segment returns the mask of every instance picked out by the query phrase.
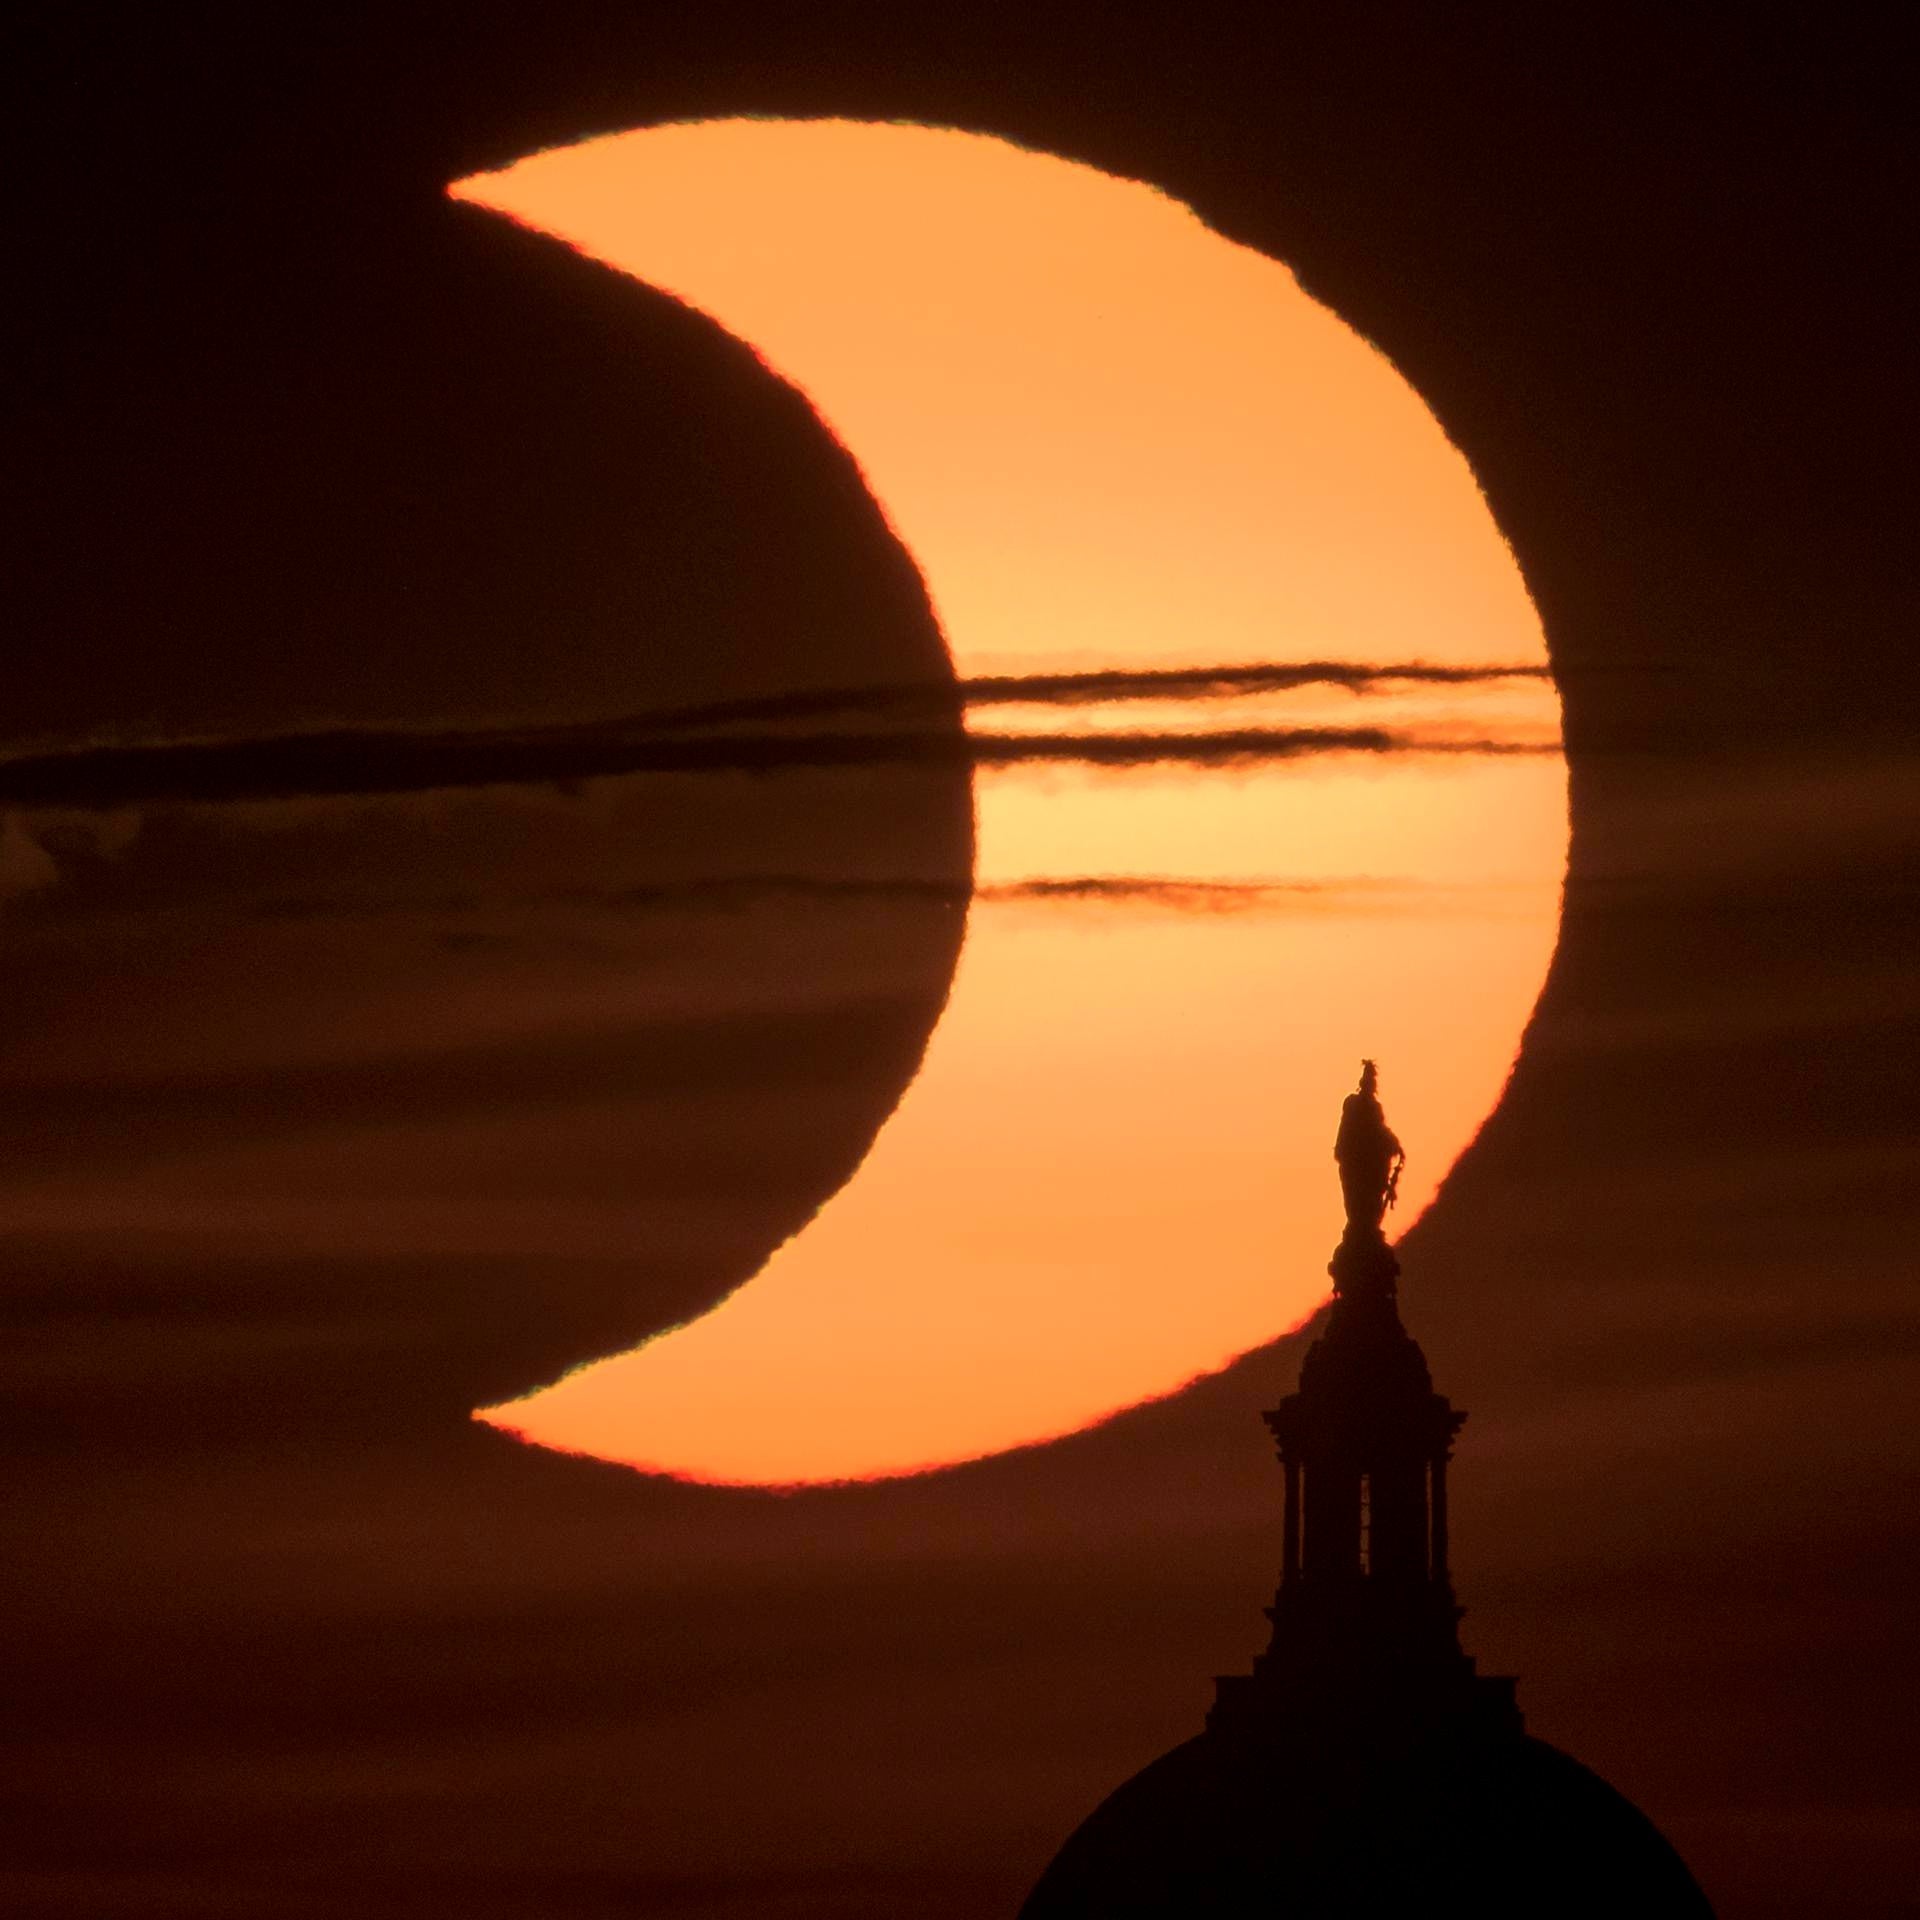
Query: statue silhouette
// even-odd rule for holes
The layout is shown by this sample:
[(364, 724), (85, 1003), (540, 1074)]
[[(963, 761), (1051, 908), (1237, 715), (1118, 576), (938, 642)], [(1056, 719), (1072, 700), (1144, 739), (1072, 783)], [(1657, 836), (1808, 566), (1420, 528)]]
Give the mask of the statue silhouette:
[(1385, 1212), (1394, 1204), (1399, 1179), (1405, 1163), (1405, 1151), (1388, 1125), (1377, 1094), (1377, 1069), (1372, 1059), (1363, 1062), (1358, 1089), (1345, 1099), (1334, 1147), (1349, 1229), (1377, 1234)]

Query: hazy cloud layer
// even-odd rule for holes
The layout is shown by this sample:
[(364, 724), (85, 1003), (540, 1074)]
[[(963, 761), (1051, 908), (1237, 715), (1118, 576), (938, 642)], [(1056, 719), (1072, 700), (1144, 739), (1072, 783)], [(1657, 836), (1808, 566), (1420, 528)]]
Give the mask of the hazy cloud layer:
[(54, 884), (59, 877), (57, 864), (40, 840), (31, 833), (26, 823), (16, 814), (0, 815), (0, 899), (13, 895), (30, 893)]
[[(1248, 911), (1292, 904), (1374, 902), (1485, 892), (1400, 876), (1196, 878), (1149, 874), (1072, 874), (976, 884), (918, 876), (843, 878), (817, 874), (787, 873), (704, 878), (603, 889), (572, 888), (515, 897), (518, 905), (606, 911), (731, 912), (778, 904), (807, 904), (854, 909), (904, 903), (933, 903), (959, 908), (972, 904), (1051, 903), (1149, 907), (1206, 912)], [(323, 896), (265, 897), (249, 911), (256, 919), (294, 921), (340, 917), (461, 915), (481, 912), (491, 903), (473, 892), (368, 900)]]

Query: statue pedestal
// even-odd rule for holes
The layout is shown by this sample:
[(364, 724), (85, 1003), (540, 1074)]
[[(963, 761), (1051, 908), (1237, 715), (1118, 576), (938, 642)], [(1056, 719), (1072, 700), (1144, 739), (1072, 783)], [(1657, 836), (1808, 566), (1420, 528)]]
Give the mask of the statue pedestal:
[(1368, 1228), (1351, 1221), (1329, 1263), (1328, 1272), (1333, 1280), (1336, 1296), (1344, 1300), (1371, 1298), (1395, 1301), (1400, 1266), (1378, 1225)]

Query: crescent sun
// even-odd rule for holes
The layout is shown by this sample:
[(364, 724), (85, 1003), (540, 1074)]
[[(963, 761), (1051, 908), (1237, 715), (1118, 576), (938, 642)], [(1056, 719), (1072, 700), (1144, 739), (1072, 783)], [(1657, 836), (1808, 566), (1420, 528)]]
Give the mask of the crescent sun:
[[(646, 128), (539, 154), (451, 189), (646, 281), (710, 315), (801, 391), (847, 448), (921, 571), (962, 681), (995, 685), (973, 724), (1003, 742), (977, 774), (977, 901), (949, 1003), (918, 1075), (855, 1178), (758, 1275), (704, 1317), (478, 1417), (535, 1443), (699, 1480), (781, 1486), (915, 1472), (1061, 1435), (1184, 1385), (1299, 1323), (1318, 1305), (1339, 1208), (1323, 1127), (1364, 1053), (1382, 1059), (1411, 1167), (1398, 1221), (1410, 1225), (1500, 1097), (1556, 944), (1568, 833), (1566, 773), (1543, 633), (1519, 571), (1464, 458), (1393, 365), (1272, 260), (1211, 230), (1192, 209), (1149, 186), (983, 135), (905, 124), (737, 119)], [(1124, 773), (1076, 763), (1074, 735), (1193, 735)], [(1149, 678), (1148, 671), (1330, 661), (1331, 674)], [(1312, 754), (1257, 750), (1283, 734), (1327, 743)], [(1048, 702), (1020, 700), (1021, 675), (1047, 676)]]

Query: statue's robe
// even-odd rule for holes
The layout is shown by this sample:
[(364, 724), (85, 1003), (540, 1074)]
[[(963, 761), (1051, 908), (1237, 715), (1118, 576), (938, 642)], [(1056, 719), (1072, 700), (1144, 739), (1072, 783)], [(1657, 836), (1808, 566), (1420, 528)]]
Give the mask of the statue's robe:
[(1402, 1155), (1399, 1141), (1388, 1126), (1376, 1094), (1356, 1091), (1344, 1101), (1334, 1150), (1349, 1222), (1365, 1226), (1378, 1226), (1383, 1216), (1394, 1163)]

